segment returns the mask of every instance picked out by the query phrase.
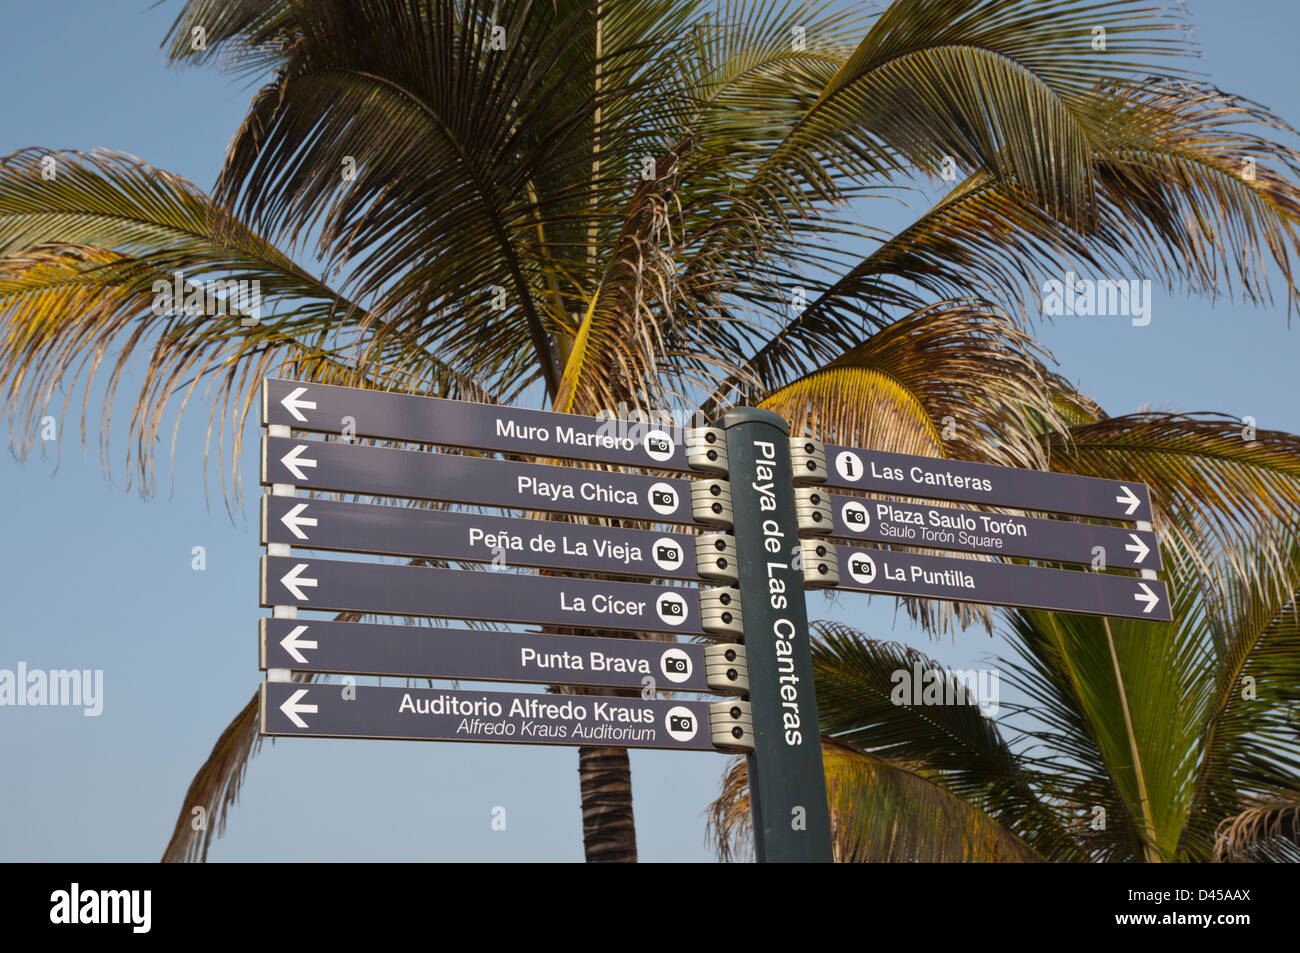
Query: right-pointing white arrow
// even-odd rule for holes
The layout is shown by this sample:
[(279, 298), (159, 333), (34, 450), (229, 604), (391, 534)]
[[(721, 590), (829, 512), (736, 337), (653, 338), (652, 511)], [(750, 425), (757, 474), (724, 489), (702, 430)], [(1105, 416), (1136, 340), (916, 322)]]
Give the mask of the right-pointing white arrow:
[(1124, 515), (1131, 515), (1141, 503), (1140, 499), (1130, 488), (1125, 485), (1121, 485), (1122, 494), (1116, 497), (1116, 502), (1128, 505)]
[(1133, 561), (1140, 564), (1151, 549), (1145, 544), (1141, 537), (1131, 533), (1129, 535), (1135, 544), (1126, 544), (1125, 549), (1135, 554)]
[(317, 405), (311, 401), (305, 401), (300, 399), (307, 391), (307, 387), (298, 387), (283, 398), (281, 403), (298, 422), (305, 422), (307, 418), (299, 412), (299, 408), (315, 410)]
[(281, 517), (282, 523), (299, 539), (308, 539), (308, 535), (301, 531), (300, 526), (316, 526), (318, 521), (314, 518), (304, 517), (300, 515), (307, 507), (308, 503), (299, 503)]
[(1139, 583), (1139, 588), (1142, 592), (1134, 594), (1134, 600), (1141, 602), (1145, 602), (1146, 604), (1143, 610), (1144, 614), (1150, 613), (1161, 600), (1151, 589), (1146, 583)]
[(300, 663), (306, 664), (308, 660), (299, 650), (304, 649), (315, 649), (319, 646), (315, 640), (302, 640), (297, 637), (307, 631), (309, 626), (302, 625), (296, 627), (283, 638), (280, 643), (287, 653)]
[(304, 578), (300, 576), (301, 572), (309, 567), (307, 563), (298, 563), (279, 580), (285, 588), (290, 590), (297, 599), (305, 601), (307, 597), (302, 591), (300, 587), (317, 587), (318, 581), (313, 578)]
[(297, 444), (281, 458), (281, 462), (287, 469), (291, 471), (298, 480), (305, 480), (306, 476), (301, 467), (313, 468), (317, 466), (317, 461), (299, 456), (308, 449), (307, 444)]
[(280, 706), (280, 710), (299, 728), (308, 728), (308, 724), (298, 715), (302, 714), (318, 714), (318, 705), (299, 704), (300, 700), (308, 694), (308, 689), (300, 689), (295, 692)]

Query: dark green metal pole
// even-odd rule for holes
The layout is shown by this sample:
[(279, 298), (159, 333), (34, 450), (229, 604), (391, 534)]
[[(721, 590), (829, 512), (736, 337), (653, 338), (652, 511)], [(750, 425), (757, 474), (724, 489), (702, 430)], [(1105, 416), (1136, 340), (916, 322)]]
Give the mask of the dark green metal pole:
[(755, 741), (747, 765), (758, 862), (831, 862), (833, 858), (811, 657), (797, 515), (791, 465), (788, 424), (775, 412), (741, 407), (725, 414), (716, 426), (725, 430), (731, 487), (737, 559)]

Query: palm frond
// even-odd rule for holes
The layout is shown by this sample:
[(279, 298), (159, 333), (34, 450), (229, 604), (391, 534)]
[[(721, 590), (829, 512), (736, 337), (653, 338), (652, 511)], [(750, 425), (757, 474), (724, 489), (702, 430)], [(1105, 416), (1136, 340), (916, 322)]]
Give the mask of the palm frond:
[(1219, 855), (1224, 818), (1250, 808), (1249, 802), (1273, 801), (1288, 797), (1300, 772), (1300, 610), (1300, 529), (1293, 527), (1285, 535), (1269, 529), (1259, 531), (1243, 546), (1260, 565), (1274, 560), (1257, 541), (1283, 535), (1290, 541), (1284, 552), (1288, 580), (1281, 590), (1254, 585), (1252, 574), (1208, 575), (1199, 586), (1204, 605), (1205, 638), (1213, 647), (1210, 662), (1202, 668), (1210, 684), (1203, 701), (1210, 722), (1200, 744), (1202, 753), (1196, 785), (1196, 799), (1190, 813), (1180, 850), (1199, 860)]
[(249, 702), (223, 731), (189, 786), (171, 837), (161, 858), (161, 862), (205, 862), (210, 844), (223, 834), (230, 813), (236, 804), (250, 760), (260, 749), (262, 742), (259, 729), (259, 693), (255, 691)]
[(1159, 286), (1213, 296), (1223, 294), (1254, 302), (1272, 302), (1268, 266), (1275, 268), (1291, 308), (1299, 299), (1292, 264), (1300, 248), (1300, 195), (1294, 183), (1300, 171), (1300, 154), (1265, 135), (1292, 132), (1289, 126), (1261, 106), (1203, 83), (1153, 76), (1138, 84), (1110, 82), (1089, 91), (1078, 104), (1093, 150), (1090, 167), (1098, 209), (1091, 223), (1073, 222), (1029, 197), (1011, 173), (980, 165), (928, 211), (826, 287), (801, 313), (753, 353), (748, 369), (765, 379), (804, 370), (825, 340), (840, 340), (853, 329), (887, 324), (891, 311), (918, 307), (923, 296), (936, 297), (977, 294), (1007, 304), (1021, 318), (1040, 316), (1045, 277), (1059, 278), (1065, 265), (1088, 273), (1148, 278)]
[(1218, 829), (1214, 857), (1215, 862), (1247, 862), (1251, 861), (1300, 862), (1300, 793), (1287, 800), (1275, 800), (1251, 807), (1232, 817), (1224, 820)]
[[(1086, 846), (1099, 859), (1210, 860), (1219, 823), (1246, 808), (1248, 799), (1277, 798), (1292, 785), (1300, 764), (1293, 714), (1297, 704), (1297, 616), (1293, 595), (1300, 587), (1300, 556), (1293, 527), (1287, 552), (1288, 581), (1283, 588), (1257, 586), (1251, 573), (1208, 571), (1168, 541), (1161, 547), (1173, 597), (1173, 623), (1164, 625), (1133, 620), (1108, 620), (1035, 612), (1009, 612), (1007, 633), (1015, 658), (1002, 660), (1012, 683), (1031, 700), (1022, 714), (1038, 727), (1021, 726), (1051, 766), (1063, 811), (1105, 810), (1106, 826), (1087, 831)], [(1260, 564), (1273, 560), (1261, 546), (1242, 543)], [(1264, 530), (1254, 538), (1275, 537), (1277, 530)]]
[[(693, 5), (649, 2), (611, 6), (607, 16), (597, 4), (525, 5), (504, 11), (487, 2), (425, 9), (395, 0), (317, 0), (297, 7), (300, 33), (276, 81), (263, 89), (229, 150), (217, 191), (221, 200), (277, 239), (295, 245), (309, 235), (318, 234), (317, 249), (331, 269), (348, 268), (348, 293), (376, 299), (376, 313), (417, 325), (436, 307), (453, 308), (439, 327), (439, 349), (470, 362), (475, 354), (495, 361), (492, 372), (529, 368), (557, 396), (565, 341), (576, 332), (570, 313), (588, 309), (599, 272), (586, 247), (617, 244), (607, 208), (633, 196), (642, 157), (661, 155), (656, 121), (665, 117), (653, 98), (639, 94), (650, 82), (640, 73), (667, 68), (656, 56), (661, 43), (672, 44)], [(491, 41), (495, 26), (508, 30), (500, 50)], [(602, 30), (600, 62), (592, 56), (596, 30)]]
[[(1005, 827), (923, 775), (903, 765), (872, 756), (846, 744), (823, 738), (822, 751), (827, 780), (834, 859), (840, 863), (946, 862), (1037, 862), (1043, 859)], [(737, 757), (724, 775), (721, 794), (708, 807), (708, 837), (721, 860), (727, 862), (752, 857), (752, 837), (746, 761)]]
[(1238, 556), (1239, 544), (1262, 526), (1295, 527), (1300, 513), (1300, 438), (1285, 432), (1247, 429), (1240, 420), (1217, 414), (1140, 413), (1105, 419), (1044, 435), (1052, 470), (1113, 479), (1118, 475), (1150, 485), (1157, 518), (1157, 528), (1175, 548), (1207, 569), (1222, 556), (1221, 570), (1252, 576), (1258, 586), (1284, 589), (1289, 585), (1284, 546), (1266, 536), (1254, 540), (1267, 558), (1262, 568)]
[(296, 34), (299, 23), (293, 0), (187, 0), (168, 32), (162, 45), (170, 63), (187, 65), (213, 64), (239, 72), (258, 72), (274, 68), (281, 63), (284, 53)]
[[(1015, 181), (1032, 202), (1064, 220), (1083, 223), (1093, 218), (1095, 199), (1090, 173), (1091, 147), (1080, 105), (1083, 95), (1100, 81), (1120, 82), (1137, 76), (1152, 59), (1184, 48), (1172, 34), (1176, 26), (1157, 12), (1128, 2), (1099, 3), (1083, 8), (1071, 2), (1030, 3), (1019, 0), (988, 0), (981, 2), (901, 0), (890, 5), (821, 96), (754, 178), (762, 185), (790, 196), (802, 180), (821, 178), (817, 164), (836, 165), (846, 139), (881, 156), (879, 167), (901, 169), (904, 163), (937, 173), (946, 157), (970, 169), (988, 167), (1002, 180)], [(1099, 22), (1107, 23), (1107, 56), (1097, 56), (1085, 39)]]
[[(1086, 856), (1077, 843), (1078, 832), (1066, 826), (1051, 805), (1041, 798), (1034, 765), (1017, 756), (1001, 735), (996, 723), (978, 707), (990, 701), (973, 695), (968, 680), (905, 646), (870, 640), (846, 625), (821, 621), (814, 626), (813, 657), (823, 735), (850, 744), (872, 756), (908, 766), (957, 797), (966, 799), (1048, 860), (1079, 860)], [(922, 682), (932, 682), (945, 690), (940, 704), (924, 704), (902, 690), (913, 683), (919, 673)]]
[[(106, 361), (110, 370), (100, 429), (101, 453), (106, 455), (116, 388), (137, 352), (147, 352), (146, 379), (130, 420), (133, 451), (127, 454), (145, 493), (154, 487), (154, 446), (170, 400), (182, 393), (178, 417), (201, 382), (215, 382), (219, 392), (208, 421), (209, 444), (215, 426), (222, 455), (229, 434), (232, 465), (238, 460), (243, 423), (265, 375), (318, 373), (333, 383), (407, 388), (447, 396), (482, 397), (485, 391), (471, 378), (404, 337), (302, 269), (275, 247), (222, 211), (191, 183), (121, 154), (50, 153), (30, 148), (0, 161), (0, 379), (10, 420), (11, 442), (20, 456), (30, 450), (38, 421), (58, 391), (65, 391), (62, 413), (66, 413), (79, 382), (83, 383), (82, 436), (84, 442), (89, 396), (97, 373)], [(43, 158), (56, 158), (57, 177), (47, 181), (40, 174)], [(217, 285), (238, 290), (219, 298), (210, 291)]]
[(776, 411), (791, 421), (793, 434), (807, 431), (825, 441), (896, 452), (995, 462), (1008, 466), (1046, 467), (1047, 457), (1033, 430), (1039, 426), (1065, 427), (1054, 403), (1054, 379), (1043, 361), (1049, 358), (1037, 343), (1000, 312), (980, 301), (943, 301), (906, 316), (820, 369), (766, 396), (760, 405)]

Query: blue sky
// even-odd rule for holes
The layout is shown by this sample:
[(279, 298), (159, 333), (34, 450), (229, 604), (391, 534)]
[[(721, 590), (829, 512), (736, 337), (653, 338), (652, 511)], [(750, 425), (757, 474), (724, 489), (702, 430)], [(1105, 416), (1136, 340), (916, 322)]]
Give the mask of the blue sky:
[[(162, 490), (148, 501), (123, 486), (124, 418), (119, 404), (111, 481), (100, 469), (96, 412), (89, 421), (90, 450), (83, 454), (72, 415), (58, 443), (62, 457), (0, 458), (0, 488), (5, 505), (0, 575), (7, 610), (0, 622), (0, 667), (99, 668), (105, 671), (105, 712), (91, 719), (74, 709), (0, 707), (0, 860), (155, 860), (165, 846), (187, 785), (221, 730), (248, 700), (260, 679), (255, 651), (257, 599), (256, 467), (244, 465), (245, 506), (231, 522), (216, 484), (204, 495), (203, 405), (191, 408), (183, 424), (171, 481), (161, 454)], [(581, 829), (574, 748), (293, 740), (268, 743), (254, 760), (226, 832), (211, 850), (212, 860), (581, 860)], [(9, 88), (0, 153), (30, 146), (126, 151), (208, 187), (253, 90), (214, 72), (166, 69), (157, 48), (178, 4), (50, 0), (8, 8), (0, 51)], [(1040, 334), (1066, 373), (1114, 415), (1146, 407), (1220, 411), (1255, 418), (1259, 427), (1300, 432), (1294, 372), (1295, 330), (1288, 330), (1285, 310), (1172, 297), (1156, 290), (1150, 325), (1136, 328), (1123, 319), (1061, 318)], [(1260, 101), (1296, 122), (1294, 41), (1300, 13), (1288, 0), (1190, 3), (1205, 70), (1221, 87)], [(702, 812), (716, 792), (726, 758), (701, 753), (633, 752), (632, 759), (640, 855), (643, 860), (709, 860)], [(996, 650), (997, 641), (974, 629), (936, 643), (895, 617), (894, 601), (845, 596), (830, 610), (814, 595), (809, 612), (851, 622), (876, 637), (902, 639), (964, 668)], [(190, 568), (194, 546), (206, 547), (207, 571)], [(496, 806), (507, 809), (506, 831), (490, 827)]]

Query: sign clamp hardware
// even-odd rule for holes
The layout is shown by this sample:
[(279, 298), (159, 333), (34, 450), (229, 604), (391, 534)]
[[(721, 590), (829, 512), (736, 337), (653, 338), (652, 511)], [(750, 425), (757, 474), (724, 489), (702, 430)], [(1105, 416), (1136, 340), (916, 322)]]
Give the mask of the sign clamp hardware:
[(697, 522), (729, 528), (733, 525), (733, 517), (731, 488), (727, 480), (715, 479), (693, 481), (691, 488), (692, 515)]
[(710, 688), (723, 692), (747, 693), (749, 688), (747, 660), (744, 646), (739, 643), (723, 643), (705, 646), (705, 663), (707, 683)]
[(743, 633), (743, 619), (739, 589), (728, 587), (700, 589), (699, 599), (702, 630), (710, 634), (739, 638)]
[(697, 572), (700, 577), (711, 580), (736, 584), (739, 578), (734, 537), (726, 533), (706, 533), (696, 536), (696, 562)]
[(710, 704), (711, 735), (714, 746), (724, 751), (752, 752), (754, 747), (754, 736), (751, 704), (747, 701), (733, 700)]
[(794, 485), (822, 483), (826, 480), (826, 454), (824, 444), (810, 438), (790, 437), (790, 450)]
[(829, 535), (833, 528), (832, 511), (828, 495), (818, 487), (796, 487), (794, 493), (795, 510), (797, 517), (797, 524), (800, 532), (815, 535)]
[(837, 587), (840, 579), (836, 546), (819, 539), (804, 539), (801, 543), (805, 589)]
[(686, 437), (687, 462), (693, 469), (718, 473), (725, 475), (728, 471), (727, 454), (724, 431), (714, 428), (705, 427), (687, 429)]

